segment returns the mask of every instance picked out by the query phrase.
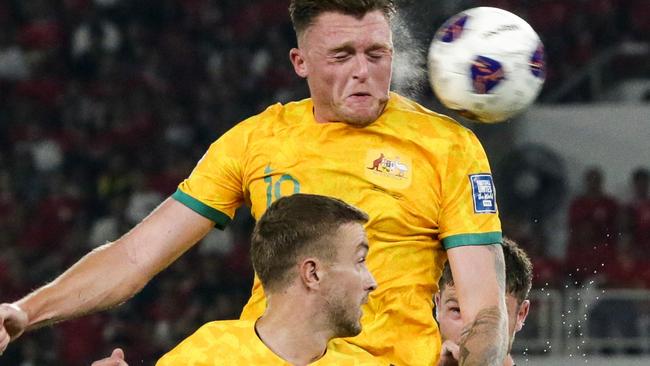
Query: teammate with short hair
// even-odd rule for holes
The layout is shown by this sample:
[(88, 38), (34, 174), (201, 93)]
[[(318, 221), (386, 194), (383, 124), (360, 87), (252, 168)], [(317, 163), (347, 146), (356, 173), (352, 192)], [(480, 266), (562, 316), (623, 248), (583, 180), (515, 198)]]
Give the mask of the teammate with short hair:
[(348, 343), (334, 338), (354, 336), (361, 332), (361, 307), (367, 300), (369, 293), (376, 288), (376, 283), (365, 264), (368, 244), (363, 225), (368, 219), (366, 214), (340, 200), (316, 195), (297, 194), (278, 199), (269, 207), (257, 223), (252, 236), (251, 255), (254, 268), (266, 290), (268, 306), (265, 313), (257, 320), (216, 321), (206, 324), (159, 360), (157, 366), (194, 364), (203, 359), (206, 365), (268, 365), (289, 363), (293, 365), (321, 364), (380, 365), (379, 361), (363, 350)]
[[(251, 241), (251, 256), (254, 268), (265, 288), (268, 301), (267, 311), (257, 321), (239, 320), (209, 322), (202, 327), (159, 360), (157, 366), (194, 365), (283, 365), (288, 363), (295, 365), (383, 365), (379, 361), (363, 350), (337, 338), (357, 335), (361, 329), (361, 305), (367, 301), (368, 294), (376, 288), (376, 283), (364, 263), (369, 245), (362, 225), (369, 220), (365, 213), (337, 199), (316, 195), (297, 194), (276, 200), (256, 224)], [(124, 353), (117, 348), (110, 357), (96, 362), (92, 366), (124, 365)]]
[[(278, 198), (300, 192), (336, 197), (366, 211), (371, 218), (366, 225), (369, 241), (368, 266), (379, 284), (364, 307), (363, 332), (348, 341), (396, 365), (433, 365), (439, 354), (440, 337), (432, 314), (432, 300), (445, 259), (449, 259), (463, 313), (462, 363), (500, 365), (505, 357), (507, 341), (503, 259), (500, 226), (490, 168), (484, 150), (474, 134), (450, 118), (435, 113), (406, 98), (389, 91), (393, 56), (391, 22), (395, 4), (389, 0), (292, 0), (289, 8), (298, 42), (289, 55), (296, 74), (306, 79), (312, 97), (301, 101), (275, 105), (235, 126), (213, 143), (186, 181), (181, 183), (177, 192), (125, 236), (88, 254), (55, 281), (14, 304), (20, 307), (1, 306), (0, 350), (25, 330), (113, 306), (133, 296), (152, 278), (216, 226), (222, 228), (231, 220), (237, 207), (247, 203), (256, 219)], [(267, 308), (261, 282), (256, 277), (252, 297), (242, 313), (242, 319), (256, 320)]]
[[(515, 364), (510, 352), (516, 333), (522, 329), (530, 308), (528, 297), (532, 284), (533, 268), (529, 256), (513, 240), (503, 237), (503, 247), (506, 275), (506, 302), (508, 314), (508, 327), (509, 341), (508, 354), (503, 366), (511, 366)], [(459, 357), (458, 348), (462, 330), (461, 311), (455, 289), (453, 276), (447, 263), (446, 263), (439, 281), (439, 291), (435, 296), (435, 302), (436, 318), (439, 324), (443, 342), (441, 358), (438, 366), (456, 365)]]

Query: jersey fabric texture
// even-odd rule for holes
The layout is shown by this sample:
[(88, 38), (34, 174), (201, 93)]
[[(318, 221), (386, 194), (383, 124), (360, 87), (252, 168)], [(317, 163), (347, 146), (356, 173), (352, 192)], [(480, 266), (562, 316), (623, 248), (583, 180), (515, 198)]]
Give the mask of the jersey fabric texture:
[[(366, 226), (370, 247), (366, 262), (378, 285), (364, 308), (362, 333), (348, 341), (396, 365), (430, 365), (437, 359), (440, 349), (440, 336), (432, 314), (433, 298), (446, 256), (445, 250), (458, 246), (492, 244), (501, 242), (501, 232), (488, 160), (480, 143), (472, 132), (450, 118), (437, 114), (402, 96), (392, 93), (382, 116), (370, 125), (360, 128), (341, 123), (319, 123), (314, 120), (312, 99), (271, 106), (263, 112), (240, 123), (213, 143), (187, 179), (181, 183), (173, 197), (195, 211), (214, 221), (217, 227), (224, 227), (242, 204), (250, 205), (254, 218), (259, 218), (270, 204), (279, 197), (299, 192), (336, 197), (367, 212), (371, 219)], [(252, 295), (242, 314), (242, 319), (257, 319), (265, 310), (265, 299), (261, 283), (255, 278)]]
[[(255, 331), (255, 321), (232, 320), (230, 321), (218, 321), (207, 323), (165, 355), (157, 362), (156, 366), (206, 366), (259, 365), (288, 366), (292, 365), (274, 353), (260, 340)], [(321, 366), (328, 365), (355, 366), (373, 366), (386, 365), (362, 349), (339, 339), (330, 341), (324, 356), (309, 365)]]

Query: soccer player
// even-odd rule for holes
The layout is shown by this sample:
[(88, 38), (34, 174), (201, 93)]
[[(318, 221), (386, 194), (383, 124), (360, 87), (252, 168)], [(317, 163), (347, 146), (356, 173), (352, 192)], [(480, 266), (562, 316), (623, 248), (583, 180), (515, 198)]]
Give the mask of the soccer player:
[[(509, 352), (513, 344), (515, 335), (523, 326), (529, 312), (530, 304), (528, 297), (532, 284), (532, 264), (526, 253), (511, 239), (503, 238), (503, 249), (505, 261), (506, 281), (506, 300), (508, 316), (508, 333), (509, 341), (508, 354), (503, 366), (514, 366), (514, 361)], [(440, 330), (443, 342), (439, 366), (448, 366), (457, 364), (459, 356), (459, 348), (458, 344), (460, 340), (463, 326), (461, 318), (461, 313), (453, 277), (448, 264), (445, 264), (442, 275), (439, 281), (439, 291), (435, 296), (435, 302), (436, 318), (440, 326)]]
[(267, 309), (260, 319), (211, 322), (205, 325), (158, 361), (158, 366), (195, 364), (199, 360), (212, 360), (212, 365), (253, 365), (290, 363), (294, 365), (323, 364), (380, 365), (379, 361), (363, 350), (335, 338), (354, 336), (361, 332), (361, 307), (367, 300), (369, 293), (376, 288), (376, 283), (366, 266), (368, 244), (363, 225), (368, 219), (366, 214), (338, 200), (317, 195), (296, 194), (276, 200), (266, 211), (257, 223), (251, 239), (251, 257), (255, 271), (266, 290)]
[[(297, 46), (288, 52), (296, 74), (306, 79), (312, 98), (273, 106), (235, 126), (213, 143), (190, 175), (172, 196), (125, 236), (88, 254), (56, 280), (10, 306), (0, 306), (4, 327), (0, 329), (0, 349), (26, 330), (119, 304), (135, 294), (153, 277), (215, 227), (224, 228), (240, 205), (249, 204), (256, 219), (278, 198), (300, 192), (336, 197), (365, 211), (371, 217), (366, 225), (369, 241), (368, 266), (379, 285), (364, 308), (362, 333), (348, 341), (396, 365), (432, 365), (438, 357), (440, 336), (433, 317), (433, 299), (444, 261), (448, 258), (453, 273), (466, 331), (460, 343), (464, 364), (501, 365), (507, 350), (507, 323), (504, 293), (505, 279), (500, 227), (490, 169), (484, 150), (473, 133), (456, 122), (395, 93), (389, 92), (393, 54), (391, 27), (394, 4), (389, 0), (292, 0), (289, 9), (297, 37)], [(267, 308), (261, 282), (256, 277), (251, 297), (242, 314), (242, 319), (256, 320)]]
[[(206, 324), (159, 360), (157, 366), (195, 365), (287, 365), (327, 364), (332, 365), (384, 365), (362, 349), (336, 338), (357, 335), (361, 330), (361, 305), (367, 301), (368, 294), (376, 288), (376, 283), (365, 264), (368, 244), (363, 225), (369, 219), (365, 213), (337, 199), (316, 195), (296, 194), (276, 200), (266, 211), (257, 223), (251, 239), (251, 258), (255, 269), (266, 290), (268, 305), (266, 312), (257, 320), (216, 321)], [(111, 355), (114, 362), (119, 361), (118, 357)]]

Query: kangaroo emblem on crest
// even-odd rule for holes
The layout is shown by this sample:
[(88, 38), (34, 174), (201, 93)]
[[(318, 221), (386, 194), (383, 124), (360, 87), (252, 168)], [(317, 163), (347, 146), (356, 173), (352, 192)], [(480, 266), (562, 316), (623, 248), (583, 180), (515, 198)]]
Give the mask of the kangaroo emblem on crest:
[(373, 165), (372, 167), (368, 167), (367, 169), (379, 171), (379, 168), (381, 164), (384, 159), (384, 155), (385, 154), (381, 153), (379, 158), (378, 158), (373, 161)]

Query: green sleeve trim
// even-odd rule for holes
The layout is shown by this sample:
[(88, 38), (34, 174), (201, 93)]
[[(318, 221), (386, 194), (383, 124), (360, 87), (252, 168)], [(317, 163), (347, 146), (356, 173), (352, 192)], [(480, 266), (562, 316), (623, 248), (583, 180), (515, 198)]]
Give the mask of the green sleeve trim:
[(177, 189), (175, 193), (171, 196), (176, 200), (194, 211), (207, 218), (213, 221), (216, 227), (222, 230), (226, 227), (227, 224), (231, 221), (230, 217), (220, 211), (213, 208), (207, 205), (193, 197), (187, 194), (179, 189)]
[(487, 232), (489, 233), (473, 234), (462, 234), (454, 235), (447, 237), (442, 240), (443, 247), (447, 250), (453, 248), (462, 246), (481, 245), (487, 245), (501, 243), (502, 241), (502, 232)]

